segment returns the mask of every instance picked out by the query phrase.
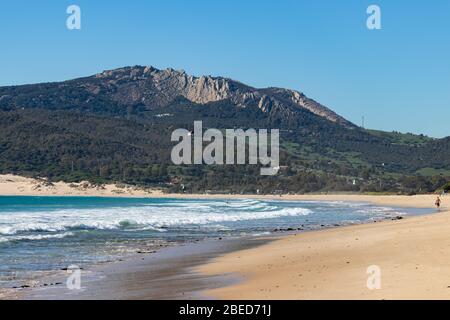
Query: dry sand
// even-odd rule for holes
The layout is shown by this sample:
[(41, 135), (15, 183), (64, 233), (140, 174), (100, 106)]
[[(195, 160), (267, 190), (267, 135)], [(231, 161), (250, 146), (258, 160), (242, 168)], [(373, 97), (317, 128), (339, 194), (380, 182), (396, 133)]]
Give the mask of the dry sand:
[[(209, 296), (222, 299), (450, 299), (450, 214), (449, 210), (450, 198), (444, 197), (444, 209), (436, 214), (393, 221), (346, 227), (291, 235), (258, 248), (228, 254), (197, 270), (210, 275), (235, 273), (241, 275), (245, 280), (239, 284), (206, 292)], [(422, 196), (300, 196), (295, 199), (323, 200), (370, 201), (377, 204), (419, 207), (430, 207), (434, 204), (435, 196)], [(366, 270), (373, 264), (381, 269), (381, 290), (369, 290), (367, 286), (368, 275)]]
[(0, 195), (39, 196), (83, 196), (128, 197), (143, 197), (161, 194), (161, 191), (153, 190), (148, 190), (126, 185), (119, 185), (113, 184), (98, 186), (93, 185), (87, 182), (75, 183), (73, 184), (61, 182), (55, 183), (49, 183), (44, 179), (35, 179), (11, 175), (0, 175)]

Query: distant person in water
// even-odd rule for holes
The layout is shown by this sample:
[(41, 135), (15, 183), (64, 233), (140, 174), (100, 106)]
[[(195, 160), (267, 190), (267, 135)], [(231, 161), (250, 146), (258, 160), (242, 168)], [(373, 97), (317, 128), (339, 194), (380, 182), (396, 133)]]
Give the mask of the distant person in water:
[(440, 209), (441, 204), (441, 200), (439, 196), (438, 196), (436, 200), (435, 204), (438, 209)]

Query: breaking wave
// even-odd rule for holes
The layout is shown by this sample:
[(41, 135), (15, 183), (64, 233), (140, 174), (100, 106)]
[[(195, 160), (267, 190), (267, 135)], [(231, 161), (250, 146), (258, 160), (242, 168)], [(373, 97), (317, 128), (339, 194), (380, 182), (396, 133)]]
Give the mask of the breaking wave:
[[(232, 201), (181, 201), (167, 202), (163, 204), (148, 204), (137, 206), (101, 208), (97, 209), (68, 209), (48, 211), (37, 211), (6, 213), (0, 214), (0, 242), (6, 240), (41, 240), (68, 236), (69, 234), (60, 232), (82, 230), (153, 230), (159, 232), (165, 232), (167, 228), (174, 228), (193, 225), (213, 228), (221, 223), (228, 222), (246, 221), (294, 216), (304, 216), (313, 212), (309, 209), (300, 207), (288, 208), (257, 200), (234, 200)], [(59, 234), (30, 235), (22, 236), (21, 233), (47, 233), (51, 232)]]

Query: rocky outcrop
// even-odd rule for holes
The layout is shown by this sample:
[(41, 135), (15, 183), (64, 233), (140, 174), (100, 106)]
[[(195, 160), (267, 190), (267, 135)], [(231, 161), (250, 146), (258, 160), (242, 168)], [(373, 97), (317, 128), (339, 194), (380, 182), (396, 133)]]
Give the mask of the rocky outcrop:
[(136, 66), (117, 69), (103, 72), (93, 77), (96, 81), (82, 83), (90, 93), (97, 94), (106, 91), (112, 95), (113, 99), (125, 105), (133, 105), (140, 104), (151, 107), (163, 107), (169, 104), (179, 97), (183, 97), (195, 103), (202, 104), (228, 99), (237, 107), (243, 108), (255, 106), (267, 113), (274, 112), (281, 112), (288, 115), (299, 109), (305, 109), (316, 115), (324, 118), (332, 122), (338, 123), (347, 127), (353, 127), (354, 125), (331, 110), (297, 91), (278, 88), (257, 89), (227, 78), (206, 76), (196, 77), (185, 73), (187, 72), (170, 69), (161, 70), (151, 67)]

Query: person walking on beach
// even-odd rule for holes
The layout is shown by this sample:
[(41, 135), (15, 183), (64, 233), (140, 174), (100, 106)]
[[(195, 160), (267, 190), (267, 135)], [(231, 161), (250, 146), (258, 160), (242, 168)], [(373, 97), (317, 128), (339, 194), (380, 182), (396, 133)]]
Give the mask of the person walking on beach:
[(441, 200), (439, 196), (438, 196), (436, 200), (435, 204), (438, 210), (440, 209), (441, 204)]

